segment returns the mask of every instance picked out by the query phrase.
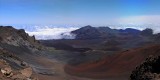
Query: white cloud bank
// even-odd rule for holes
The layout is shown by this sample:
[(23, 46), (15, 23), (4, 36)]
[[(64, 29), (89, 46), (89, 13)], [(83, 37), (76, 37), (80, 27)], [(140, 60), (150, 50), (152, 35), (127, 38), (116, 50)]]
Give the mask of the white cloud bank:
[(123, 25), (124, 26), (125, 24), (125, 27), (129, 27), (138, 29), (142, 29), (141, 30), (146, 28), (150, 28), (154, 30), (154, 33), (156, 33), (160, 32), (160, 15), (143, 15), (141, 16), (132, 16), (124, 17), (117, 19), (117, 21), (118, 23)]
[(75, 35), (70, 33), (72, 31), (77, 29), (79, 28), (69, 27), (70, 28), (66, 27), (68, 28), (54, 27), (52, 28), (46, 27), (42, 28), (36, 28), (36, 30), (32, 31), (26, 31), (30, 36), (35, 35), (36, 39), (40, 39), (44, 40), (51, 39), (74, 39), (75, 37)]
[[(109, 22), (112, 22), (112, 23), (107, 23), (110, 21), (107, 21), (103, 22), (108, 24), (105, 24), (101, 23), (100, 23), (95, 26), (100, 26), (100, 25), (104, 26), (108, 26), (115, 29), (122, 29), (129, 28), (133, 28), (137, 29), (142, 30), (146, 28), (150, 28), (154, 30), (154, 33), (159, 33), (160, 31), (160, 15), (143, 15), (141, 16), (131, 16), (125, 17), (114, 19), (115, 20), (110, 19), (108, 19), (112, 21)], [(82, 26), (82, 25), (80, 26), (80, 25), (76, 27), (56, 27), (53, 25), (47, 25), (49, 26), (42, 25), (44, 26), (40, 25), (39, 26), (27, 25), (22, 26), (18, 27), (21, 28), (25, 29), (27, 33), (29, 33), (30, 36), (35, 35), (36, 39), (44, 39), (42, 40), (51, 39), (74, 39), (75, 37), (76, 36), (70, 33), (70, 32), (77, 29), (79, 28), (77, 27), (83, 27), (84, 25), (88, 25), (89, 24), (85, 24)], [(90, 23), (90, 25), (92, 25), (93, 27), (94, 22)], [(103, 19), (102, 21), (104, 21)]]

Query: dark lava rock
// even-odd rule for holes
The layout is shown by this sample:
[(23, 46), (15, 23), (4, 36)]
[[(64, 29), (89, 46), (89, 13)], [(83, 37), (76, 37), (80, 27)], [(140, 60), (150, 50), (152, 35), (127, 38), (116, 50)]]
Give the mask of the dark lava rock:
[(142, 64), (137, 67), (136, 68), (133, 72), (132, 70), (132, 74), (130, 76), (130, 80), (159, 80), (160, 78), (160, 56), (156, 57), (151, 56), (147, 58)]

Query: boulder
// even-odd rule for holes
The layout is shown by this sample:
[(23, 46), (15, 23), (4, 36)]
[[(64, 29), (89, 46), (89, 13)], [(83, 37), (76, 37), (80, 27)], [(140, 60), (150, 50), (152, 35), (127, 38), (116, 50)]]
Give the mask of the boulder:
[(32, 73), (32, 69), (33, 68), (30, 67), (26, 68), (20, 71), (22, 75), (23, 75), (28, 78), (31, 77)]

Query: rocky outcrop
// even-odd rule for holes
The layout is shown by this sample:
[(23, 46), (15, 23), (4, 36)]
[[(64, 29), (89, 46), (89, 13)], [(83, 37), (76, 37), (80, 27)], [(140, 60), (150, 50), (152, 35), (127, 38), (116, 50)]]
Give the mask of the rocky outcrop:
[(39, 41), (35, 40), (35, 38), (33, 35), (32, 37), (28, 35), (25, 31), (26, 30), (20, 29), (18, 30), (14, 28), (11, 26), (0, 26), (0, 42), (3, 43), (15, 46), (24, 46), (30, 48), (31, 49), (35, 48), (33, 49), (42, 49), (42, 47), (39, 43)]
[(0, 50), (0, 79), (5, 80), (38, 80), (38, 77), (37, 79), (34, 75), (33, 77), (34, 72), (30, 66), (25, 62), (23, 61), (18, 57), (14, 55), (10, 52), (7, 51), (2, 48)]
[(33, 77), (32, 74), (33, 72), (31, 67), (29, 67), (19, 70), (15, 70), (12, 68), (10, 67), (12, 66), (8, 65), (10, 64), (5, 61), (6, 60), (0, 59), (0, 68), (1, 72), (0, 73), (0, 79), (5, 80), (38, 80), (38, 79)]
[(160, 80), (160, 56), (156, 57), (151, 56), (147, 58), (143, 63), (136, 67), (136, 68), (133, 72), (132, 70), (132, 74), (130, 76), (130, 80)]

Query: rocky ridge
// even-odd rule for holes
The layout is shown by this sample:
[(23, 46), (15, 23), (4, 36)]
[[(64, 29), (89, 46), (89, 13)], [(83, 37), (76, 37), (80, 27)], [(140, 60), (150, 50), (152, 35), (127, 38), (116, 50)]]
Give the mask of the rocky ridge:
[(11, 26), (0, 26), (0, 43), (3, 43), (15, 46), (24, 46), (31, 49), (40, 49), (38, 50), (42, 49), (42, 45), (39, 44), (39, 40), (38, 42), (35, 38), (35, 36), (30, 36), (26, 33), (24, 29), (20, 29), (18, 30), (14, 28)]
[(160, 80), (160, 67), (159, 69), (160, 65), (160, 56), (157, 56), (155, 57), (151, 55), (151, 56), (148, 57), (143, 63), (136, 67), (136, 69), (132, 71), (132, 74), (130, 76), (130, 80)]
[(24, 31), (26, 30), (20, 29), (18, 30), (14, 28), (11, 26), (0, 26), (0, 71), (0, 79), (5, 80), (38, 80), (38, 79), (35, 72), (32, 68), (28, 62), (25, 62), (28, 60), (23, 59), (23, 55), (29, 54), (32, 55), (34, 55), (30, 53), (33, 53), (37, 51), (45, 49), (40, 43), (39, 45), (39, 41), (36, 40), (34, 36), (30, 36)]

